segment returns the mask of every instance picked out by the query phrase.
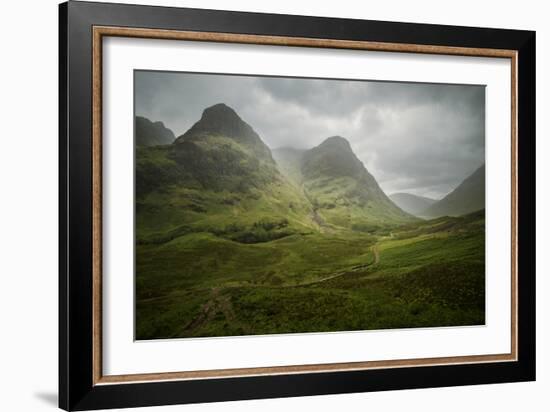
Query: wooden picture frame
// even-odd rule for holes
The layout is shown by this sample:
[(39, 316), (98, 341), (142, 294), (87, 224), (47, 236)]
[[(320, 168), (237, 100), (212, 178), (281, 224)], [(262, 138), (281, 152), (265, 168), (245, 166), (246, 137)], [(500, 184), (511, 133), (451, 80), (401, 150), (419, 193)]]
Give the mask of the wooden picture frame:
[[(535, 32), (294, 16), (82, 2), (60, 4), (60, 65), (59, 76), (60, 98), (60, 172), (59, 375), (59, 407), (68, 410), (80, 410), (326, 394), (535, 380), (535, 48)], [(511, 228), (511, 320), (510, 353), (498, 354), (319, 364), (117, 375), (104, 375), (102, 364), (102, 181), (102, 62), (102, 42), (105, 37), (118, 37), (284, 46), (502, 58), (511, 60), (511, 101), (510, 116), (511, 132)]]

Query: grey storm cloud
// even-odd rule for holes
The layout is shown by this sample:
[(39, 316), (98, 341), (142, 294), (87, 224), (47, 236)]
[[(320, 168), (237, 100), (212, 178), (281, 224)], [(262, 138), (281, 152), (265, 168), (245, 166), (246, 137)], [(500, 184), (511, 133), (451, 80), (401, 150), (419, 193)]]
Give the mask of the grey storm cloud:
[(161, 121), (178, 136), (182, 134), (198, 120), (206, 107), (222, 102), (232, 107), (245, 121), (251, 125), (270, 148), (293, 147), (306, 149), (316, 146), (329, 136), (339, 135), (348, 139), (355, 153), (377, 180), (386, 193), (405, 192), (437, 198), (443, 197), (485, 162), (485, 86), (342, 80), (286, 78), (144, 71), (135, 71), (135, 112), (154, 121)]

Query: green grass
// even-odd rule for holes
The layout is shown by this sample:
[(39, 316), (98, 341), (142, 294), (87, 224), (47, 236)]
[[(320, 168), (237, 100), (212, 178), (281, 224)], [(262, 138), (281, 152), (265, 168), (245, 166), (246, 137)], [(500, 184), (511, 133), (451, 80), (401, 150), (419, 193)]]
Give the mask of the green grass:
[[(408, 225), (392, 232), (391, 236), (376, 236), (354, 232), (296, 234), (277, 240), (253, 244), (244, 244), (204, 232), (186, 234), (159, 245), (137, 245), (137, 338), (144, 339), (197, 336), (218, 336), (425, 327), (483, 324), (485, 320), (484, 229), (482, 215), (467, 219), (453, 218)], [(425, 230), (443, 223), (446, 230)], [(375, 244), (380, 260), (375, 264), (373, 249)], [(410, 236), (411, 231), (421, 231), (415, 236)], [(448, 231), (450, 220), (454, 229)]]

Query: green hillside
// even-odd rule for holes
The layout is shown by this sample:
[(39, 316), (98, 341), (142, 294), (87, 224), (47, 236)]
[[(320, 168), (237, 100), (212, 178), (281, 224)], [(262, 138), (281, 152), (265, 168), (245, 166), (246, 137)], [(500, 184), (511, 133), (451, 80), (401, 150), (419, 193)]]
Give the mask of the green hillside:
[(249, 125), (242, 121), (233, 110), (224, 105), (218, 105), (205, 110), (202, 118), (185, 134), (179, 137), (173, 145), (158, 147), (138, 147), (136, 155), (136, 182), (137, 244), (163, 243), (173, 238), (192, 233), (210, 233), (222, 238), (248, 243), (270, 240), (287, 236), (293, 233), (316, 230), (316, 224), (310, 219), (311, 207), (299, 189), (292, 185), (278, 170), (269, 150)]

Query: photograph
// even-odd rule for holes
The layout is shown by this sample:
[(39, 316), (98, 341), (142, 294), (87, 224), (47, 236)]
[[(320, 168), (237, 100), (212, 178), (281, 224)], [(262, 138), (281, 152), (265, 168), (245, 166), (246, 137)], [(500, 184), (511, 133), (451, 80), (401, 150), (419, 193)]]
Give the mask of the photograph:
[[(26, 165), (28, 183), (7, 179), (20, 192), (5, 204), (16, 209), (30, 208), (23, 220), (6, 213), (16, 232), (8, 241), (22, 246), (22, 256), (7, 254), (17, 267), (31, 262), (42, 281), (47, 247), (57, 268), (57, 281), (46, 294), (45, 285), (33, 285), (33, 296), (57, 310), (54, 325), (35, 319), (43, 310), (15, 322), (27, 334), (15, 344), (58, 333), (50, 346), (28, 352), (36, 358), (23, 371), (17, 356), (10, 376), (24, 376), (37, 401), (71, 411), (188, 405), (222, 410), (225, 402), (277, 410), (287, 401), (291, 410), (361, 410), (370, 406), (465, 410), (486, 404), (504, 411), (521, 409), (524, 399), (541, 399), (539, 339), (543, 299), (538, 299), (537, 235), (547, 233), (536, 212), (537, 107), (540, 94), (537, 48), (546, 35), (543, 18), (518, 7), (506, 13), (460, 7), (449, 20), (448, 8), (375, 5), (318, 9), (273, 3), (272, 9), (250, 6), (140, 4), (70, 1), (59, 4), (55, 48), (29, 48), (37, 35), (25, 30), (30, 45), (16, 45), (22, 82), (14, 81), (14, 105), (26, 109), (12, 123), (14, 137), (22, 125), (42, 125), (34, 140), (46, 143), (57, 127), (58, 141), (40, 150), (8, 150), (8, 164)], [(28, 231), (20, 228), (31, 216), (57, 229), (57, 245), (47, 229), (32, 259)], [(57, 61), (57, 82), (41, 77), (23, 49)], [(32, 124), (22, 86), (30, 82), (58, 90), (38, 95)], [(43, 215), (46, 194), (55, 197), (55, 219)], [(58, 383), (34, 370), (45, 360)], [(12, 309), (20, 306), (24, 295), (9, 287)], [(38, 410), (14, 392), (12, 401), (28, 410)], [(44, 12), (34, 26), (47, 35)], [(38, 166), (42, 161), (53, 164), (51, 176)], [(37, 183), (37, 179), (57, 181), (57, 188)], [(23, 273), (18, 278), (29, 292), (29, 277)], [(58, 95), (58, 108), (47, 101)], [(29, 138), (9, 139), (27, 144)]]
[(486, 325), (485, 208), (485, 85), (448, 84), (161, 71), (134, 70), (135, 294), (135, 340), (340, 332)]

